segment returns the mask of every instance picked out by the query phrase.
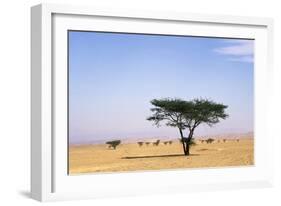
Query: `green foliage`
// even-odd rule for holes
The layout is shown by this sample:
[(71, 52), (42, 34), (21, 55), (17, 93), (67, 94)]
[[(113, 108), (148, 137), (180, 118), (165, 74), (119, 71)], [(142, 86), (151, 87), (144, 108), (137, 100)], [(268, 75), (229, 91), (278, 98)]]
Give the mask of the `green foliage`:
[(185, 118), (189, 120), (193, 120), (193, 125), (198, 125), (201, 123), (205, 123), (211, 126), (214, 124), (218, 123), (220, 119), (224, 119), (228, 117), (228, 116), (225, 112), (225, 108), (226, 110), (227, 106), (222, 104), (216, 103), (212, 101), (204, 99), (194, 99), (192, 102), (193, 105), (191, 110), (186, 113), (185, 114)]
[(121, 145), (121, 140), (115, 140), (111, 141), (108, 141), (105, 143), (109, 145), (109, 148), (117, 149), (116, 148), (120, 143)]
[(160, 126), (160, 122), (164, 120), (166, 120), (166, 125), (169, 126), (174, 127), (178, 127), (182, 129), (185, 129), (184, 118), (183, 120), (183, 115), (191, 105), (189, 102), (179, 99), (153, 99), (151, 102), (152, 105), (156, 107), (150, 109), (153, 113), (153, 115), (147, 118), (147, 120), (152, 121), (158, 126)]
[(146, 119), (153, 122), (158, 126), (160, 126), (160, 122), (164, 120), (166, 121), (166, 126), (177, 127), (183, 130), (187, 128), (191, 130), (195, 128), (202, 123), (205, 123), (210, 126), (219, 122), (220, 119), (224, 119), (229, 116), (225, 113), (226, 105), (221, 104), (205, 99), (196, 99), (189, 101), (178, 99), (170, 99), (168, 98), (164, 99), (152, 99), (151, 104), (155, 107), (150, 109), (154, 114)]

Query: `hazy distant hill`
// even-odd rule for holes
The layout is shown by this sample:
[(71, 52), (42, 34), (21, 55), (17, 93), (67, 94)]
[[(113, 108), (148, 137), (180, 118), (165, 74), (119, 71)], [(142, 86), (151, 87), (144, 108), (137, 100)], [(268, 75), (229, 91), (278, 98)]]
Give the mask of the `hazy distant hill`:
[(215, 138), (219, 139), (223, 138), (228, 139), (245, 138), (252, 138), (254, 137), (254, 133), (252, 132), (249, 132), (245, 133), (230, 133), (224, 134), (212, 135), (208, 135), (196, 136), (195, 138), (201, 139), (210, 138)]
[[(214, 138), (219, 139), (229, 139), (246, 138), (253, 138), (254, 135), (253, 132), (248, 132), (246, 133), (230, 133), (224, 134), (210, 135), (206, 135), (196, 136), (193, 138), (200, 139)], [(125, 143), (131, 143), (141, 141), (152, 142), (157, 140), (158, 139), (165, 141), (172, 140), (176, 140), (180, 138), (178, 137), (173, 137), (169, 138), (163, 137), (153, 137), (151, 138), (130, 138), (122, 140)]]
[[(164, 137), (156, 137), (146, 138), (140, 137), (124, 138), (120, 137), (112, 138), (106, 138), (103, 140), (96, 140), (84, 142), (80, 143), (80, 142), (69, 143), (72, 145), (91, 144), (103, 144), (108, 141), (115, 140), (121, 140), (123, 144), (124, 143), (134, 143), (143, 141), (144, 142), (154, 142), (158, 140), (159, 139), (162, 141), (168, 141), (172, 140), (174, 141), (179, 139), (179, 135), (178, 137), (168, 137), (170, 138)], [(247, 138), (253, 138), (254, 136), (253, 132), (248, 132), (246, 133), (229, 133), (225, 134), (209, 135), (198, 135), (193, 138), (198, 139), (205, 139), (209, 138), (220, 139), (228, 139)]]

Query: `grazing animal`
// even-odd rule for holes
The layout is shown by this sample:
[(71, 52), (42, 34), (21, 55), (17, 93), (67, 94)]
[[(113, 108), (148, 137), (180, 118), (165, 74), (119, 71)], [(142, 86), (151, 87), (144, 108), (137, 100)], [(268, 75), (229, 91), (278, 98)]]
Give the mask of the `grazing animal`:
[(206, 142), (208, 144), (210, 144), (215, 140), (211, 138), (207, 139)]
[(145, 143), (147, 147), (150, 143), (151, 142), (145, 142)]
[(141, 147), (142, 146), (144, 142), (138, 142), (138, 145)]
[(165, 141), (164, 143), (163, 141), (164, 145), (166, 145), (168, 144), (168, 141)]
[(116, 148), (121, 142), (121, 140), (116, 140), (112, 141), (108, 141), (105, 143), (109, 145), (108, 148), (111, 148), (116, 149)]
[(153, 142), (153, 146), (158, 146), (160, 142), (160, 140), (155, 141), (157, 142)]

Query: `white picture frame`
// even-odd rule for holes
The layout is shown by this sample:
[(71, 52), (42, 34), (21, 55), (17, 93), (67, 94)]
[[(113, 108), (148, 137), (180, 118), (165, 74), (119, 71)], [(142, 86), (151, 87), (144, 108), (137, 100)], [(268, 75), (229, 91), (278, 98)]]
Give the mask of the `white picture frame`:
[[(117, 10), (65, 5), (47, 4), (41, 4), (31, 8), (31, 76), (31, 91), (32, 97), (31, 126), (31, 197), (37, 200), (44, 201), (121, 196), (129, 195), (199, 191), (207, 191), (217, 189), (233, 189), (255, 187), (268, 187), (273, 185), (273, 136), (270, 132), (270, 126), (267, 122), (271, 96), (273, 72), (272, 62), (273, 28), (273, 20), (266, 18), (225, 16), (217, 15), (205, 15), (182, 13)], [(226, 168), (194, 169), (163, 171), (133, 172), (108, 174), (97, 174), (74, 176), (68, 176), (66, 171), (67, 163), (67, 141), (65, 137), (67, 130), (66, 120), (67, 80), (65, 67), (67, 63), (67, 37), (65, 32), (70, 29), (144, 33), (171, 34), (185, 34), (199, 36), (211, 36), (245, 38), (255, 38), (257, 42), (255, 49), (255, 159), (255, 166), (243, 168), (234, 167)], [(266, 141), (261, 144), (261, 137), (266, 137)]]

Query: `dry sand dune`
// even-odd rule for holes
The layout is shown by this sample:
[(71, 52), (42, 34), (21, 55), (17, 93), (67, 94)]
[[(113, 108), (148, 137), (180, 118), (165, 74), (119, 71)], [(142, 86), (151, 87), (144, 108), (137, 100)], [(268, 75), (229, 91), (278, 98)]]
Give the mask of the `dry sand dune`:
[(107, 145), (103, 144), (97, 145), (90, 145), (70, 146), (69, 151), (69, 173), (72, 174), (98, 172), (128, 171), (147, 170), (172, 169), (183, 168), (220, 167), (254, 165), (254, 143), (253, 138), (243, 138), (238, 142), (234, 140), (227, 140), (224, 144), (220, 139), (220, 142), (216, 141), (210, 144), (202, 143), (198, 140), (196, 145), (191, 148), (191, 156), (184, 156), (182, 150), (182, 146), (178, 141), (174, 141), (172, 145), (165, 145), (161, 142), (158, 146), (148, 145), (142, 145), (141, 147), (136, 143), (121, 144), (115, 150), (109, 149)]

